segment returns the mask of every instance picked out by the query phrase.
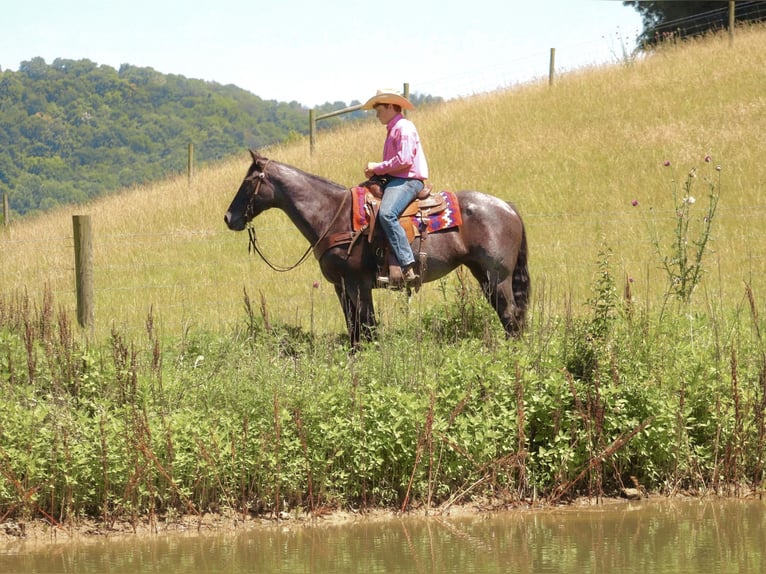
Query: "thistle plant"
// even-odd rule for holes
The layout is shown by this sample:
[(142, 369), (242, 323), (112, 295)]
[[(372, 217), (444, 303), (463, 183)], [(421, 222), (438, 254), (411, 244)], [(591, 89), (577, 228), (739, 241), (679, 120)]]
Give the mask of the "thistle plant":
[[(692, 168), (688, 173), (685, 181), (680, 188), (677, 182), (673, 181), (672, 194), (675, 218), (674, 237), (667, 250), (662, 247), (656, 224), (652, 228), (652, 243), (668, 279), (666, 298), (674, 297), (681, 302), (688, 304), (704, 273), (703, 258), (708, 250), (711, 237), (712, 225), (718, 204), (720, 184), (720, 166), (715, 166), (716, 182), (709, 173), (702, 180), (707, 187), (707, 205), (705, 213), (700, 216), (695, 210), (696, 199), (693, 194), (698, 177), (696, 168)], [(709, 167), (712, 160), (707, 154), (703, 160)], [(670, 162), (666, 161), (665, 166), (670, 168)]]

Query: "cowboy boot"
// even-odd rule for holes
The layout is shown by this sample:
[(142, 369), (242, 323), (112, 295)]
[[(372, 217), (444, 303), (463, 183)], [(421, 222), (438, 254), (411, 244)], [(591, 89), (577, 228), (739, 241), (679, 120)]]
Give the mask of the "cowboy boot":
[(405, 284), (415, 283), (420, 279), (419, 275), (415, 273), (414, 268), (414, 264), (411, 264), (406, 267), (402, 269), (402, 276)]

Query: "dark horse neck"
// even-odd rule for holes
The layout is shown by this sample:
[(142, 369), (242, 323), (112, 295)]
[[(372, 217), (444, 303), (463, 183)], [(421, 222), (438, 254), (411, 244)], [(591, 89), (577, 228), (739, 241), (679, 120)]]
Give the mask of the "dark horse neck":
[(276, 194), (274, 207), (282, 209), (307, 240), (313, 244), (323, 235), (339, 222), (343, 225), (347, 225), (347, 218), (335, 217), (348, 192), (347, 188), (316, 175), (309, 174), (291, 166), (272, 161), (269, 167), (269, 179), (275, 189)]

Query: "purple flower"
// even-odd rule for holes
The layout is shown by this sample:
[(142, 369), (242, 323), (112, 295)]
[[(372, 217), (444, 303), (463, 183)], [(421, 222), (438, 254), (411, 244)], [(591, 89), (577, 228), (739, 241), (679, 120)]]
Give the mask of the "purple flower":
[(710, 163), (712, 160), (711, 156), (709, 154), (704, 157), (705, 164), (706, 163)]
[(314, 289), (318, 289), (319, 287), (319, 283), (318, 281), (314, 281), (313, 283), (313, 287)]
[(631, 203), (632, 206), (635, 207), (639, 205), (639, 203), (637, 199), (633, 199)]
[(665, 160), (663, 164), (666, 168), (667, 167), (671, 166), (671, 162), (669, 160)]

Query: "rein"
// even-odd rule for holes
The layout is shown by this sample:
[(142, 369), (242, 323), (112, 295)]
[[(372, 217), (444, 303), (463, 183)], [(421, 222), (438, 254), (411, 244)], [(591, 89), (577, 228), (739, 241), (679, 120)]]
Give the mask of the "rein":
[[(305, 253), (301, 256), (297, 262), (290, 266), (283, 266), (272, 263), (266, 256), (258, 244), (254, 225), (251, 220), (248, 224), (249, 243), (248, 248), (248, 252), (254, 250), (267, 265), (273, 270), (279, 272), (287, 272), (293, 270), (304, 262), (315, 248), (326, 236), (340, 215), (351, 192), (344, 194), (341, 204), (327, 227), (314, 244), (309, 246)], [(259, 192), (262, 183), (266, 177), (265, 170), (266, 164), (259, 175), (253, 194), (246, 210), (249, 211), (255, 198)]]

